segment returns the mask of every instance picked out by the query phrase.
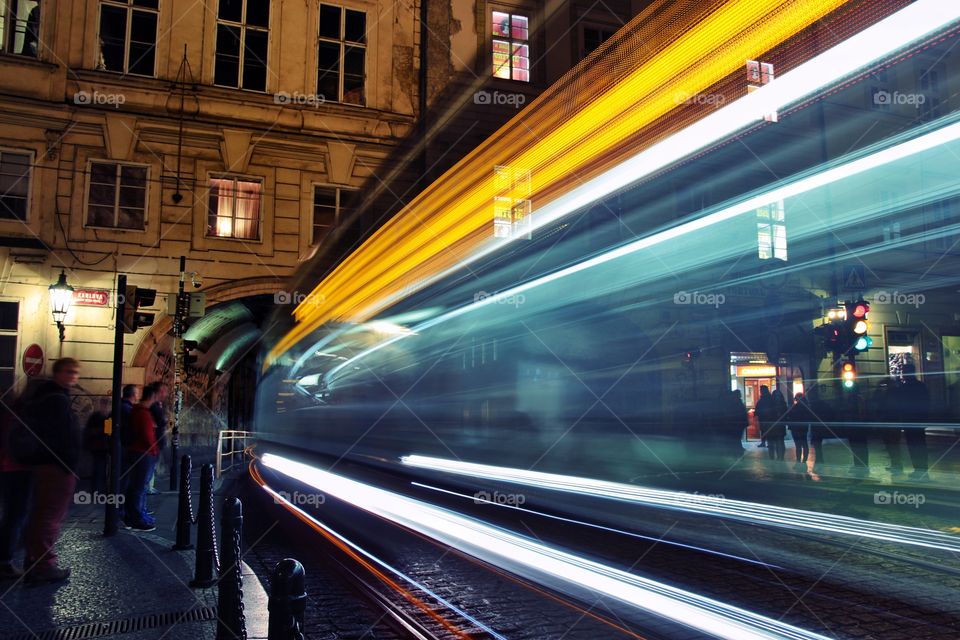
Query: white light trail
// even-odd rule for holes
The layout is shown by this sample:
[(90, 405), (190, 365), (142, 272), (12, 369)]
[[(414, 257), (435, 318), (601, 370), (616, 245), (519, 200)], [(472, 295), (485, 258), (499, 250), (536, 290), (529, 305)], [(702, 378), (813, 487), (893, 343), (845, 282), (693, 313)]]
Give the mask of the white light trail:
[(512, 572), (564, 591), (582, 595), (603, 595), (710, 635), (731, 640), (756, 640), (777, 638), (795, 640), (826, 640), (825, 636), (813, 633), (749, 611), (620, 570), (541, 544), (450, 511), (273, 454), (267, 454), (262, 457), (264, 465), (314, 487), (329, 495)]
[(865, 520), (850, 517), (709, 496), (693, 495), (685, 493), (594, 479), (473, 463), (416, 455), (402, 457), (401, 462), (407, 466), (491, 480), (496, 480), (551, 490), (567, 492), (635, 503), (658, 508), (671, 509), (788, 529), (801, 529), (825, 533), (853, 536), (947, 551), (954, 553), (960, 552), (960, 537), (932, 530)]

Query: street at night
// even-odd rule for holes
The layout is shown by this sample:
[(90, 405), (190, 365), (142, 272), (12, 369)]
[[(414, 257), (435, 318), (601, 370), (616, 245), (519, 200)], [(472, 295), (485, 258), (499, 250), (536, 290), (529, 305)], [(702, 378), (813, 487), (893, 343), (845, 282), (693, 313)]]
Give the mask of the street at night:
[(944, 0), (610, 0), (606, 2), (290, 0), (0, 0), (0, 640), (321, 639), (960, 640), (960, 4)]

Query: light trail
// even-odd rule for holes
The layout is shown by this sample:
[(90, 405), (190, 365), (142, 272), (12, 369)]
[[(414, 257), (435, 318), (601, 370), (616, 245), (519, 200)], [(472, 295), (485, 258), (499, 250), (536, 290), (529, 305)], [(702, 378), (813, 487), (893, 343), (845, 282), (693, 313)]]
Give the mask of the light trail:
[(496, 480), (538, 488), (623, 501), (657, 508), (677, 510), (787, 529), (797, 529), (857, 537), (960, 553), (960, 538), (938, 531), (859, 519), (850, 517), (709, 496), (703, 496), (602, 480), (466, 462), (416, 455), (401, 457), (402, 464), (411, 467), (491, 480)]
[[(552, 201), (536, 208), (533, 229), (550, 223), (644, 177), (654, 173), (745, 128), (769, 114), (810, 97), (858, 71), (960, 19), (960, 4), (938, 0), (918, 0), (760, 88), (733, 102)], [(418, 205), (449, 221), (440, 226), (425, 223), (410, 208), (401, 212), (313, 290), (310, 296), (326, 301), (318, 306), (309, 298), (294, 311), (298, 322), (274, 347), (264, 360), (265, 369), (296, 342), (331, 319), (365, 320), (404, 297), (502, 247), (513, 240), (483, 238), (477, 233), (490, 216), (488, 193), (483, 207), (466, 212), (417, 199), (411, 206)], [(384, 244), (392, 224), (404, 224), (414, 217), (421, 228), (430, 230), (432, 244), (403, 237), (386, 244), (388, 254), (372, 249), (377, 243)], [(386, 263), (389, 276), (374, 276), (351, 267), (354, 262), (366, 264), (373, 253)], [(464, 239), (470, 240), (453, 253), (459, 259), (437, 262), (436, 258)], [(581, 144), (587, 136), (580, 131), (570, 144)], [(342, 281), (362, 284), (347, 288)], [(444, 234), (436, 230), (450, 228)]]
[(508, 504), (504, 504), (449, 490), (418, 482), (412, 482), (410, 485), (474, 501), (481, 501), (492, 506), (514, 510), (554, 520), (601, 530), (669, 546), (674, 546), (698, 552), (774, 569), (783, 569), (783, 567), (765, 562), (667, 539), (662, 537), (650, 536), (584, 521), (555, 515), (544, 512)]
[(509, 571), (566, 592), (593, 597), (603, 595), (710, 635), (731, 640), (755, 640), (777, 638), (793, 640), (827, 640), (824, 636), (715, 600), (645, 578), (538, 543), (450, 511), (273, 454), (265, 454), (262, 460), (266, 466), (355, 506)]

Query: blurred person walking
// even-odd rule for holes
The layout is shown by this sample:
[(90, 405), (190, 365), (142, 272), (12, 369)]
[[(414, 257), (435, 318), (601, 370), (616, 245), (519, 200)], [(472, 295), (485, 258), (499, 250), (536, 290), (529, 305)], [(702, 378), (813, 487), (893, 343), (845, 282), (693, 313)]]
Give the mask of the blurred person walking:
[(20, 410), (24, 397), (22, 396), (9, 405), (3, 404), (0, 413), (0, 518), (0, 580), (16, 578), (22, 576), (22, 570), (15, 565), (15, 557), (21, 545), (21, 533), (28, 513), (31, 488), (31, 472), (29, 467), (18, 462), (10, 448), (10, 434), (15, 423), (20, 420)]
[(129, 431), (128, 442), (124, 454), (128, 471), (124, 510), (124, 521), (127, 527), (141, 531), (151, 531), (156, 529), (155, 521), (147, 511), (146, 498), (147, 484), (155, 466), (159, 452), (156, 440), (156, 425), (150, 410), (155, 398), (155, 389), (149, 386), (144, 388), (139, 402), (132, 407), (129, 420), (124, 426), (125, 431)]
[(769, 446), (769, 458), (775, 458), (775, 451), (770, 441), (770, 434), (773, 427), (779, 416), (776, 408), (774, 399), (767, 385), (760, 386), (760, 395), (756, 403), (755, 410), (755, 414), (760, 428), (761, 438), (761, 444), (757, 446)]
[(748, 426), (748, 420), (747, 409), (741, 398), (741, 390), (732, 390), (727, 396), (725, 413), (727, 420), (724, 437), (731, 454), (738, 458), (742, 457), (744, 451), (742, 443), (744, 432)]
[(148, 495), (155, 495), (160, 493), (155, 487), (155, 479), (160, 465), (162, 461), (162, 453), (165, 447), (167, 426), (168, 425), (165, 405), (168, 395), (168, 387), (163, 383), (159, 381), (150, 384), (150, 386), (154, 391), (155, 400), (150, 406), (150, 411), (156, 425), (156, 438), (158, 450), (158, 455), (157, 462), (149, 479), (147, 491)]
[(910, 478), (914, 480), (928, 480), (928, 454), (925, 431), (925, 424), (929, 420), (930, 406), (930, 396), (926, 385), (917, 378), (916, 367), (913, 363), (904, 365), (902, 369), (903, 383), (894, 390), (892, 403), (897, 422), (902, 426), (913, 468)]
[(813, 420), (813, 413), (810, 409), (803, 393), (797, 393), (794, 404), (790, 409), (787, 416), (787, 420), (796, 450), (796, 465), (805, 465), (808, 460), (810, 448), (808, 441), (808, 436), (810, 429), (810, 424)]
[(77, 477), (75, 471), (79, 459), (80, 435), (71, 405), (70, 389), (78, 383), (80, 363), (72, 358), (61, 358), (53, 363), (53, 379), (44, 383), (24, 406), (24, 425), (38, 444), (31, 457), (33, 496), (24, 534), (26, 553), (24, 582), (30, 586), (66, 580), (70, 575), (70, 569), (59, 566), (55, 547), (76, 486)]

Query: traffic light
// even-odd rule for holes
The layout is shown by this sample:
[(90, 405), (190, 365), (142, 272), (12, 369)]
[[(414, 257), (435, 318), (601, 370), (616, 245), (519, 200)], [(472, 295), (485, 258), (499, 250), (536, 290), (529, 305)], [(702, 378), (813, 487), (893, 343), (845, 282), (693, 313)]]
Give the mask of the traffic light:
[(154, 305), (156, 297), (156, 290), (152, 289), (141, 288), (131, 285), (126, 287), (126, 293), (123, 322), (124, 333), (135, 333), (139, 328), (152, 325), (156, 314), (139, 311), (143, 307), (150, 307)]
[(183, 342), (184, 364), (184, 369), (197, 362), (198, 358), (197, 354), (192, 354), (191, 351), (197, 350), (198, 342), (194, 340), (188, 340), (184, 339)]
[(855, 363), (851, 361), (845, 361), (841, 367), (841, 376), (843, 387), (849, 390), (854, 388), (856, 381), (857, 372)]
[(865, 351), (872, 346), (872, 340), (867, 333), (869, 328), (867, 320), (870, 309), (869, 304), (861, 299), (855, 302), (850, 302), (845, 304), (846, 312), (846, 319), (845, 323), (848, 329), (849, 340), (850, 344), (847, 351), (851, 349), (856, 353)]

